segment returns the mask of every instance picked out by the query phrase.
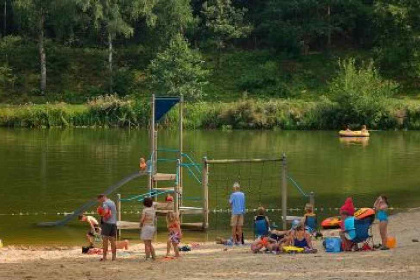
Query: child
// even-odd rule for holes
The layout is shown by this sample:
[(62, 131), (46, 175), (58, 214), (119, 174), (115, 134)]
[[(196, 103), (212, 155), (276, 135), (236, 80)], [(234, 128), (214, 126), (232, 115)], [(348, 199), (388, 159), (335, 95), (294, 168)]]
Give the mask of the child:
[(308, 202), (305, 206), (305, 212), (302, 223), (305, 227), (307, 227), (310, 234), (315, 234), (317, 229), (317, 221), (316, 214), (314, 214), (313, 209), (313, 205), (309, 203)]
[(289, 244), (296, 247), (305, 249), (305, 252), (310, 252), (315, 253), (317, 250), (313, 248), (311, 240), (311, 236), (306, 231), (305, 233), (305, 229), (304, 225), (301, 224), (297, 226), (295, 230), (291, 235)]
[(145, 171), (147, 167), (147, 165), (145, 159), (142, 157), (141, 159), (140, 157), (139, 166), (140, 171)]
[(86, 216), (82, 214), (83, 215), (79, 215), (78, 219), (82, 222), (86, 222), (89, 224), (90, 228), (86, 235), (89, 245), (90, 249), (94, 247), (94, 238), (98, 236), (100, 236), (101, 232), (100, 226), (97, 220), (97, 219), (92, 216)]
[(167, 193), (165, 198), (165, 202), (173, 202), (174, 200), (173, 196), (171, 194)]
[(168, 258), (170, 254), (171, 248), (171, 244), (174, 250), (175, 256), (175, 257), (179, 257), (179, 251), (178, 246), (182, 237), (182, 233), (181, 231), (179, 219), (177, 214), (173, 212), (168, 212), (166, 220), (167, 220), (167, 225), (169, 232), (169, 237), (167, 243), (167, 250), (166, 257)]
[(341, 218), (342, 224), (340, 234), (344, 249), (344, 251), (351, 251), (354, 245), (353, 241), (356, 237), (356, 233), (354, 223), (354, 216), (350, 215), (347, 211), (343, 210), (341, 210), (340, 215), (341, 213)]
[(140, 236), (143, 241), (145, 245), (146, 261), (151, 257), (154, 261), (156, 257), (154, 248), (152, 244), (152, 240), (155, 232), (155, 222), (156, 212), (153, 206), (153, 201), (151, 197), (146, 197), (143, 202), (144, 208), (140, 220), (141, 235)]
[(379, 229), (382, 241), (381, 251), (382, 250), (388, 250), (387, 243), (388, 238), (387, 234), (388, 216), (387, 211), (389, 206), (388, 203), (387, 197), (383, 195), (380, 195), (376, 200), (374, 204), (374, 207), (376, 211), (376, 216), (379, 221)]
[(362, 125), (361, 132), (363, 133), (367, 133), (368, 132), (367, 127), (366, 125)]
[(270, 228), (270, 224), (269, 219), (265, 214), (265, 210), (263, 207), (259, 207), (257, 210), (257, 216), (254, 217), (254, 221), (255, 231), (256, 236), (266, 236), (269, 234)]
[(350, 130), (350, 125), (346, 125), (345, 128), (346, 128), (345, 131), (348, 132), (352, 132), (351, 128)]

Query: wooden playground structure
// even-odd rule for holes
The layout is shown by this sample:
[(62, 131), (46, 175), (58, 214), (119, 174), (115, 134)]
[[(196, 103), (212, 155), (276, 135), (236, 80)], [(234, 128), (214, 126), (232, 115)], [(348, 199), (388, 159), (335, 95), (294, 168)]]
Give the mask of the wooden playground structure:
[[(287, 163), (285, 154), (278, 158), (268, 159), (208, 159), (204, 157), (201, 163), (197, 163), (187, 154), (183, 152), (183, 97), (155, 97), (153, 94), (151, 102), (151, 118), (149, 130), (150, 142), (150, 157), (147, 164), (148, 182), (148, 193), (127, 198), (122, 198), (121, 194), (117, 194), (118, 220), (118, 226), (119, 232), (124, 229), (139, 229), (139, 223), (135, 222), (123, 221), (121, 216), (122, 202), (127, 201), (134, 201), (141, 202), (144, 198), (149, 196), (154, 198), (156, 211), (158, 216), (166, 216), (168, 212), (172, 211), (179, 214), (181, 221), (181, 227), (186, 229), (205, 230), (209, 228), (209, 167), (212, 165), (227, 164), (248, 163), (281, 162), (281, 170), (277, 170), (282, 179), (278, 187), (281, 192), (281, 208), (283, 228), (286, 228), (288, 222), (296, 217), (287, 216), (287, 184), (288, 180), (287, 171)], [(159, 121), (175, 104), (178, 104), (179, 116), (178, 134), (179, 132), (178, 145), (177, 149), (160, 149), (157, 144), (158, 134), (157, 126)], [(193, 176), (201, 188), (201, 207), (191, 207), (184, 204), (183, 196), (185, 187), (183, 183), (184, 175), (184, 168)], [(175, 173), (162, 173), (158, 172), (158, 162), (176, 162)], [(201, 215), (201, 221), (196, 223), (184, 223), (182, 218), (187, 215)], [(173, 202), (159, 201), (159, 197), (170, 193), (174, 198)], [(166, 152), (176, 154), (176, 158), (159, 158), (158, 155)], [(314, 196), (312, 192), (308, 197), (311, 203), (314, 204)], [(172, 186), (168, 188), (167, 183), (172, 181)], [(160, 186), (165, 184), (165, 188)]]

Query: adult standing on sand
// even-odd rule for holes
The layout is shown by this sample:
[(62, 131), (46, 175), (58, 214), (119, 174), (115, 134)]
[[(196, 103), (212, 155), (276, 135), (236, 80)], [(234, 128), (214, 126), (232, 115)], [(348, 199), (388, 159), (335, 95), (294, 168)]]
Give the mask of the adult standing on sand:
[(112, 257), (113, 262), (116, 258), (116, 250), (117, 220), (117, 211), (115, 203), (103, 194), (100, 194), (97, 198), (100, 203), (102, 203), (103, 213), (101, 216), (101, 223), (103, 243), (103, 257), (100, 261), (104, 261), (107, 259), (108, 245), (108, 241), (111, 245)]
[(230, 197), (229, 202), (231, 207), (232, 213), (231, 219), (232, 235), (232, 239), (235, 244), (239, 245), (242, 241), (242, 230), (244, 222), (245, 206), (245, 194), (240, 191), (240, 187), (239, 183), (235, 182), (233, 186), (233, 192)]

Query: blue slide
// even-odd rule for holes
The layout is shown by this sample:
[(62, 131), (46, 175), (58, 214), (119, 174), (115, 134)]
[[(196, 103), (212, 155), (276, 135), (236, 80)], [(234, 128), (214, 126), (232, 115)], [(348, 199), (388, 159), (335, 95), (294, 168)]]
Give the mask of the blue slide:
[[(84, 213), (87, 210), (96, 204), (97, 204), (97, 199), (92, 199), (94, 200), (89, 201), (81, 206), (75, 210), (74, 210), (72, 214), (67, 215), (61, 220), (56, 221), (52, 222), (47, 222), (39, 223), (38, 226), (45, 227), (50, 227), (61, 226), (65, 225), (73, 219)], [(134, 173), (121, 180), (115, 184), (109, 187), (103, 194), (108, 195), (109, 195), (127, 183), (131, 181), (136, 178), (143, 176), (147, 176), (149, 174), (146, 172), (138, 172), (138, 171)]]

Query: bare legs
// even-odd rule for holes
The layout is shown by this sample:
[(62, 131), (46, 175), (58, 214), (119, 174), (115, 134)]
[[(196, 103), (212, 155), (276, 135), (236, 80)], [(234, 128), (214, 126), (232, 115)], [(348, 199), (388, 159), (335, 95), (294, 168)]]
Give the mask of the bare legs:
[(93, 247), (94, 246), (94, 242), (92, 241), (94, 241), (94, 237), (93, 237), (88, 234), (87, 233), (86, 237), (90, 247)]
[(167, 244), (167, 250), (166, 257), (169, 257), (171, 250), (171, 246), (173, 247), (175, 255), (175, 257), (179, 257), (180, 256), (179, 251), (178, 244), (171, 241), (171, 239), (168, 239)]
[(109, 237), (103, 236), (103, 256), (102, 260), (104, 260), (104, 262), (107, 258), (108, 248)]
[(237, 226), (232, 226), (232, 239), (233, 243), (237, 243)]
[(113, 261), (116, 260), (116, 238), (114, 237), (109, 237), (103, 236), (103, 256), (102, 260), (104, 261), (107, 259), (108, 247), (108, 242), (111, 244), (112, 258)]
[(144, 240), (145, 247), (146, 259), (149, 259), (151, 256), (153, 260), (154, 260), (156, 256), (155, 255), (155, 251), (151, 240)]
[(242, 226), (237, 226), (236, 229), (237, 238), (237, 242), (241, 244), (242, 242)]
[(386, 221), (381, 221), (379, 224), (379, 229), (382, 241), (382, 247), (387, 247), (387, 238), (388, 240), (387, 232), (387, 228), (388, 222)]
[(114, 237), (109, 237), (109, 240), (111, 244), (112, 258), (113, 261), (116, 260), (116, 238)]

